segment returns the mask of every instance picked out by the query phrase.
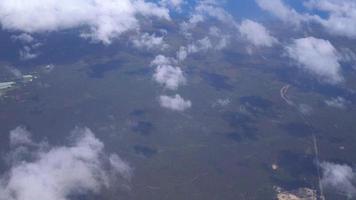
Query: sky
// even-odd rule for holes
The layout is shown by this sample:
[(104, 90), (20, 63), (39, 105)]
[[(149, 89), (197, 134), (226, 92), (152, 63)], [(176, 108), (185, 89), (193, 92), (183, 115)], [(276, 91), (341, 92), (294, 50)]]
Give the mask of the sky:
[[(152, 68), (152, 81), (160, 91), (157, 95), (157, 102), (160, 107), (179, 114), (193, 108), (198, 103), (184, 95), (181, 89), (189, 86), (187, 60), (197, 54), (203, 54), (210, 51), (219, 52), (234, 48), (230, 45), (243, 45), (245, 56), (254, 56), (267, 49), (281, 52), (280, 59), (288, 59), (292, 66), (320, 84), (335, 87), (348, 88), (349, 80), (344, 66), (348, 64), (353, 66), (356, 60), (356, 48), (341, 44), (356, 41), (356, 2), (352, 0), (306, 0), (302, 1), (284, 0), (198, 0), (194, 1), (182, 0), (160, 0), (154, 1), (132, 0), (0, 0), (0, 21), (4, 43), (14, 48), (0, 50), (2, 54), (16, 59), (23, 63), (34, 61), (47, 55), (43, 48), (50, 42), (53, 34), (70, 31), (81, 44), (95, 45), (99, 48), (108, 49), (121, 42), (129, 43), (129, 48), (145, 51), (155, 56), (146, 65)], [(118, 181), (124, 184), (129, 181), (132, 175), (132, 169), (129, 163), (116, 154), (107, 152), (104, 144), (88, 127), (73, 129), (71, 143), (60, 146), (48, 144), (44, 141), (34, 141), (31, 137), (31, 132), (20, 125), (10, 132), (10, 168), (0, 179), (0, 200), (30, 200), (35, 199), (58, 200), (68, 200), (71, 194), (78, 191), (87, 193), (100, 191)], [(320, 166), (324, 185), (354, 196), (356, 192), (354, 168), (346, 164), (324, 161)], [(342, 97), (336, 96), (325, 104), (343, 109), (348, 101)], [(291, 32), (281, 32), (279, 28), (283, 28)], [(12, 70), (13, 74), (18, 74), (16, 70)], [(30, 156), (29, 160), (23, 158)]]

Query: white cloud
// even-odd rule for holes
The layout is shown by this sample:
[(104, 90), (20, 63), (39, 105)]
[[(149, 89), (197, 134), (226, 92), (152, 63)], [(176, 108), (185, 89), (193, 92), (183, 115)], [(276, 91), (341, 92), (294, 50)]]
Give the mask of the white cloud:
[(350, 103), (349, 102), (343, 98), (341, 97), (335, 97), (337, 98), (328, 99), (330, 100), (325, 100), (325, 104), (331, 107), (339, 108), (342, 109), (346, 108), (346, 104)]
[(222, 33), (224, 32), (218, 28), (214, 26), (209, 28), (209, 35), (216, 38), (217, 40), (216, 44), (215, 45), (215, 49), (217, 50), (221, 50), (228, 46), (228, 43), (230, 39), (230, 36), (226, 34)]
[(269, 47), (273, 46), (273, 44), (277, 43), (277, 39), (272, 36), (269, 32), (263, 25), (258, 23), (251, 20), (244, 20), (239, 27), (240, 34), (251, 43), (255, 46), (264, 46)]
[(185, 78), (182, 70), (178, 67), (174, 67), (170, 65), (160, 65), (155, 68), (155, 73), (153, 76), (156, 82), (157, 82), (162, 85), (166, 88), (171, 90), (175, 90), (178, 89), (179, 86), (182, 85), (186, 84), (186, 78)]
[(88, 128), (76, 129), (74, 132), (74, 140), (71, 146), (60, 146), (48, 148), (40, 148), (34, 151), (30, 160), (22, 160), (12, 163), (11, 169), (0, 177), (0, 200), (31, 200), (35, 199), (58, 200), (69, 200), (71, 195), (91, 193), (97, 193), (105, 187), (110, 187), (113, 180), (117, 181), (125, 178), (130, 178), (131, 174), (131, 168), (117, 154), (107, 155), (104, 150), (104, 144), (98, 139), (94, 135)]
[(355, 63), (356, 59), (356, 55), (351, 49), (347, 48), (340, 48), (339, 50), (340, 56), (343, 62)]
[(109, 157), (109, 161), (113, 171), (112, 170), (111, 175), (115, 176), (119, 175), (123, 177), (126, 180), (130, 180), (132, 176), (132, 169), (128, 163), (123, 160), (116, 154), (111, 154)]
[(299, 104), (298, 107), (299, 112), (303, 114), (304, 115), (309, 115), (313, 112), (313, 108), (309, 105), (305, 104)]
[(48, 64), (42, 67), (44, 71), (44, 72), (48, 73), (52, 72), (55, 68), (55, 65), (53, 64)]
[(188, 55), (188, 51), (186, 47), (182, 46), (181, 46), (177, 52), (177, 56), (176, 54), (178, 60), (180, 61), (184, 61), (187, 57)]
[(162, 50), (168, 47), (168, 45), (164, 42), (163, 37), (158, 37), (154, 35), (151, 35), (147, 33), (145, 33), (134, 39), (132, 41), (135, 47), (140, 48), (155, 49), (160, 49)]
[(17, 41), (21, 42), (24, 46), (19, 50), (19, 53), (20, 59), (24, 60), (28, 60), (33, 59), (39, 56), (40, 54), (37, 52), (33, 52), (37, 49), (43, 44), (39, 42), (29, 34), (27, 33), (22, 33), (18, 35), (12, 35), (11, 38), (13, 41)]
[(213, 45), (212, 44), (209, 38), (207, 37), (205, 37), (197, 41), (197, 45), (198, 51), (208, 50), (208, 49), (212, 48)]
[(197, 13), (206, 17), (207, 18), (212, 17), (210, 18), (214, 18), (222, 22), (224, 22), (228, 24), (234, 24), (234, 19), (224, 8), (220, 7), (220, 2), (215, 0), (203, 0), (201, 1), (200, 1), (195, 9), (195, 13)]
[(11, 36), (12, 39), (16, 41), (20, 41), (24, 43), (30, 43), (34, 41), (34, 38), (30, 35), (26, 33), (21, 33), (23, 34), (15, 35)]
[(178, 95), (172, 96), (168, 96), (164, 95), (160, 96), (160, 97), (159, 101), (161, 106), (168, 109), (175, 111), (183, 111), (191, 107), (192, 105), (191, 101), (187, 100), (184, 100), (181, 96), (177, 94)]
[(225, 10), (225, 9), (220, 6), (221, 2), (219, 2), (215, 0), (202, 0), (197, 3), (197, 4), (193, 11), (193, 13), (187, 21), (180, 24), (180, 30), (185, 36), (189, 37), (192, 35), (189, 31), (197, 26), (197, 24), (209, 19), (214, 19), (224, 23), (225, 24), (232, 26), (232, 27), (236, 25), (236, 23), (233, 16), (226, 11)]
[[(209, 37), (205, 37), (199, 40), (194, 43), (190, 44), (186, 47), (182, 46), (180, 47), (176, 54), (178, 60), (180, 61), (184, 61), (190, 53), (191, 54), (196, 53), (202, 51), (206, 51), (214, 48), (214, 46), (211, 41)], [(215, 49), (217, 49), (216, 47)]]
[(39, 54), (38, 53), (34, 53), (31, 47), (27, 46), (25, 46), (19, 51), (20, 57), (23, 60), (28, 60), (33, 59), (39, 56)]
[(147, 2), (143, 0), (78, 0), (74, 1), (70, 0), (2, 0), (0, 3), (0, 22), (3, 28), (10, 30), (23, 31), (29, 33), (54, 31), (73, 28), (88, 27), (88, 31), (82, 34), (83, 37), (87, 37), (108, 44), (115, 38), (126, 31), (138, 28), (139, 26), (137, 15), (146, 16), (144, 17), (154, 16), (166, 19), (169, 19), (169, 11), (165, 8), (160, 7), (153, 3)]
[(354, 196), (356, 192), (356, 188), (353, 184), (355, 180), (355, 174), (353, 170), (350, 166), (346, 165), (335, 164), (335, 163), (324, 162), (320, 164), (323, 172), (323, 174), (321, 182), (325, 187), (328, 187), (334, 189), (338, 192), (344, 193), (346, 195), (350, 197)]
[(225, 107), (231, 104), (231, 100), (228, 98), (222, 99), (220, 98), (216, 100), (212, 105), (214, 107), (218, 106), (221, 107)]
[(320, 18), (322, 17), (315, 18), (315, 21), (318, 22), (325, 27), (326, 30), (331, 33), (336, 35), (345, 36), (352, 38), (356, 38), (356, 2), (353, 0), (311, 0), (306, 3), (307, 7), (325, 12), (329, 15), (325, 18)]
[(225, 36), (223, 35), (218, 42), (215, 47), (216, 50), (221, 50), (228, 46), (228, 43), (230, 38), (229, 36)]
[(331, 84), (335, 84), (339, 83), (343, 81), (343, 77), (341, 73), (341, 68), (337, 51), (329, 41), (312, 37), (303, 38), (294, 40), (294, 42), (286, 47), (287, 52), (290, 57), (298, 62), (300, 67), (311, 74), (316, 75), (320, 80)]
[(303, 22), (312, 22), (320, 24), (329, 32), (336, 35), (349, 37), (350, 38), (356, 38), (356, 2), (353, 0), (311, 0), (304, 2), (304, 5), (312, 11), (315, 10), (320, 11), (326, 14), (326, 17), (320, 16), (316, 14), (300, 13), (288, 6), (281, 0), (256, 0), (258, 4), (262, 9), (267, 11), (274, 15), (278, 18), (285, 22), (291, 23), (295, 25), (299, 25)]
[(288, 6), (281, 0), (256, 0), (257, 4), (264, 10), (268, 11), (269, 12), (275, 16), (283, 21), (292, 23), (296, 25), (299, 25), (306, 17), (300, 14), (296, 11)]
[(154, 80), (158, 83), (162, 85), (167, 89), (173, 90), (177, 90), (179, 86), (184, 85), (185, 85), (187, 81), (181, 68), (172, 66), (178, 62), (173, 58), (160, 55), (159, 55), (155, 57), (155, 59), (151, 62), (151, 66), (155, 66), (155, 72), (153, 76)]
[(31, 134), (28, 130), (23, 127), (20, 126), (10, 131), (10, 144), (11, 146), (24, 145), (33, 144), (32, 140), (31, 139)]
[(5, 66), (6, 69), (17, 79), (23, 78), (22, 77), (23, 75), (21, 71), (18, 69), (14, 67), (10, 66)]
[(163, 55), (157, 55), (153, 61), (152, 60), (151, 65), (155, 66), (164, 65), (171, 65), (172, 63), (176, 63), (176, 62), (173, 58), (167, 57)]

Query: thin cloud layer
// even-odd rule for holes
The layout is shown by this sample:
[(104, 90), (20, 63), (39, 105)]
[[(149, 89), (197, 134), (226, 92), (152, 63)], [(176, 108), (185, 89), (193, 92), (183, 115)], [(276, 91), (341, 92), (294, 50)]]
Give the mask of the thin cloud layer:
[(81, 36), (108, 44), (115, 38), (124, 32), (130, 30), (137, 29), (139, 25), (137, 16), (151, 17), (152, 16), (166, 19), (170, 19), (168, 10), (153, 3), (146, 2), (143, 0), (109, 0), (105, 1), (99, 0), (76, 0), (78, 1), (66, 0), (59, 1), (55, 0), (2, 0), (0, 3), (0, 22), (3, 28), (10, 30), (27, 32), (28, 33), (46, 32), (55, 31), (73, 28), (79, 28), (83, 27), (87, 29)]
[(335, 98), (334, 98), (327, 100), (324, 101), (326, 105), (332, 107), (341, 109), (345, 109), (346, 107), (349, 102), (342, 97), (337, 97)]
[(159, 101), (161, 106), (168, 109), (175, 111), (183, 111), (191, 107), (192, 105), (191, 101), (187, 100), (184, 100), (180, 95), (176, 94), (175, 96), (168, 96), (164, 95), (160, 96)]
[(312, 37), (306, 37), (308, 38), (295, 39), (292, 44), (288, 45), (286, 48), (288, 56), (296, 61), (297, 61), (299, 67), (303, 69), (309, 73), (316, 76), (320, 80), (332, 84), (337, 84), (343, 81), (344, 79), (341, 73), (341, 67), (339, 61), (338, 53), (334, 47), (329, 41)]
[[(23, 159), (23, 157), (15, 157), (9, 170), (1, 176), (0, 183), (0, 200), (31, 200), (35, 199), (58, 200), (69, 200), (71, 195), (84, 195), (90, 193), (98, 193), (101, 189), (111, 187), (113, 182), (121, 179), (127, 181), (131, 175), (131, 169), (128, 164), (115, 154), (108, 155), (104, 150), (104, 144), (87, 128), (74, 130), (74, 139), (72, 145), (68, 146), (44, 147), (42, 146), (35, 150), (26, 153), (32, 158)], [(11, 143), (19, 145), (12, 151), (17, 152), (18, 148), (27, 149), (26, 146), (29, 142), (30, 138), (29, 133), (22, 128), (16, 128), (10, 134)]]

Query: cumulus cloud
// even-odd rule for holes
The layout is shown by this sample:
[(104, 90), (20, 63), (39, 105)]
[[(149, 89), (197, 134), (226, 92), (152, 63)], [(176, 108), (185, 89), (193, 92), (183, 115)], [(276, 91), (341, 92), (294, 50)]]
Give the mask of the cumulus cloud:
[[(13, 162), (11, 168), (4, 174), (0, 177), (0, 200), (30, 200), (35, 199), (58, 200), (69, 200), (71, 195), (83, 195), (89, 193), (98, 193), (101, 189), (111, 187), (112, 181), (125, 180), (126, 183), (131, 175), (131, 169), (128, 164), (115, 154), (108, 155), (104, 150), (104, 144), (87, 128), (79, 128), (74, 130), (72, 144), (68, 146), (60, 146), (34, 149), (29, 158)], [(11, 142), (25, 145), (31, 141), (29, 133), (21, 128), (18, 128), (11, 132)]]
[(346, 36), (352, 38), (356, 38), (356, 2), (352, 0), (311, 0), (304, 4), (309, 8), (318, 10), (328, 13), (326, 18), (317, 17), (315, 21), (318, 22), (326, 28), (326, 30), (333, 34), (342, 36)]
[(172, 66), (170, 65), (160, 65), (156, 67), (155, 72), (153, 76), (156, 82), (157, 82), (162, 85), (167, 89), (174, 90), (178, 89), (179, 86), (182, 85), (186, 84), (186, 79), (181, 68)]
[(333, 189), (346, 195), (350, 197), (354, 196), (356, 193), (356, 189), (353, 183), (355, 182), (355, 173), (351, 167), (347, 165), (344, 165), (327, 162), (322, 162), (321, 165), (322, 171), (323, 171), (321, 183), (326, 187)]
[(287, 52), (290, 58), (291, 58), (298, 62), (300, 67), (311, 74), (317, 76), (320, 80), (331, 84), (335, 84), (339, 83), (343, 81), (343, 77), (341, 73), (341, 67), (339, 61), (338, 53), (334, 47), (329, 41), (312, 37), (305, 37), (307, 38), (295, 39), (294, 42), (286, 47)]
[(240, 34), (247, 40), (252, 44), (255, 46), (263, 46), (270, 47), (277, 42), (277, 39), (272, 36), (271, 35), (267, 29), (261, 24), (251, 20), (244, 20), (239, 27)]
[(168, 96), (164, 95), (160, 96), (159, 101), (161, 106), (168, 109), (175, 111), (183, 111), (191, 107), (192, 105), (191, 101), (187, 100), (184, 100), (180, 95), (176, 94), (175, 96)]
[(153, 75), (153, 79), (158, 83), (165, 87), (166, 89), (173, 90), (177, 90), (179, 86), (184, 85), (185, 85), (187, 81), (181, 68), (173, 66), (178, 63), (177, 62), (174, 58), (163, 56), (165, 55), (159, 55), (155, 57), (155, 59), (151, 62), (151, 66), (155, 66), (155, 72)]
[(168, 46), (164, 41), (163, 37), (158, 37), (154, 35), (151, 35), (147, 33), (145, 33), (134, 39), (132, 41), (135, 47), (139, 48), (156, 49), (162, 49), (160, 50), (167, 48)]
[(137, 15), (148, 17), (153, 16), (166, 19), (169, 19), (169, 12), (166, 8), (160, 7), (156, 4), (140, 0), (79, 0), (75, 1), (69, 0), (64, 0), (60, 1), (54, 0), (2, 0), (0, 3), (0, 22), (3, 28), (10, 30), (21, 31), (29, 33), (56, 31), (72, 28), (79, 28), (84, 27), (89, 30), (81, 35), (107, 44), (124, 32), (133, 29), (137, 29), (139, 26)]

